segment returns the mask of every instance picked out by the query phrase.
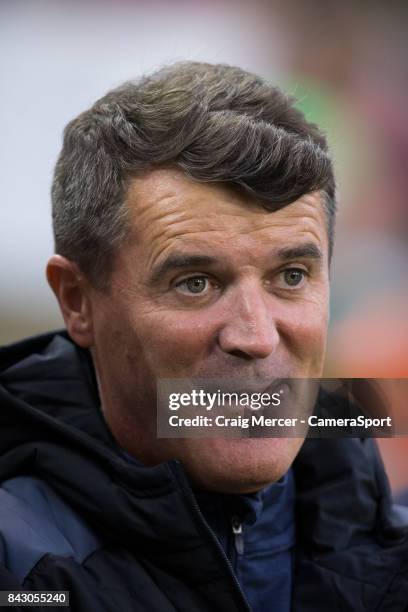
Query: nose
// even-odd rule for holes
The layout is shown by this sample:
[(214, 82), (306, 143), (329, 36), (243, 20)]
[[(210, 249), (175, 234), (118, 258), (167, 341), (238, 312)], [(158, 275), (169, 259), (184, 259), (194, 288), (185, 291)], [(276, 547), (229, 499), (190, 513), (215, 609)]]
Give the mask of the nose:
[(225, 322), (218, 335), (218, 343), (222, 350), (227, 353), (246, 358), (266, 358), (276, 350), (280, 340), (279, 334), (273, 314), (270, 301), (274, 298), (265, 293), (261, 286), (253, 284), (236, 289), (235, 294), (231, 295)]

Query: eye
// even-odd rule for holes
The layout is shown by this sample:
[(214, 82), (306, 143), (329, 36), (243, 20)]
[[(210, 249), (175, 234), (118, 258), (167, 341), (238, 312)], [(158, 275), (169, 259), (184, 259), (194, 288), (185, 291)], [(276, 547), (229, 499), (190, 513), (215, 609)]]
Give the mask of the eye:
[(177, 284), (176, 286), (182, 293), (191, 294), (200, 294), (204, 293), (208, 290), (209, 286), (209, 279), (204, 276), (196, 276), (185, 279)]
[(290, 287), (294, 287), (298, 286), (302, 284), (307, 274), (305, 270), (298, 268), (289, 268), (281, 272), (283, 281), (286, 285)]

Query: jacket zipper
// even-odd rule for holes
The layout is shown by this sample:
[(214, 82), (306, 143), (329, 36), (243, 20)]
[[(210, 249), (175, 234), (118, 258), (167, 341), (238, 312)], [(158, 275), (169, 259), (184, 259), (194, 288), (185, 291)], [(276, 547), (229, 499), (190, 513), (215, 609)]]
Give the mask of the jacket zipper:
[(234, 540), (235, 548), (237, 555), (244, 555), (244, 548), (243, 527), (238, 516), (232, 516), (231, 523)]
[(252, 612), (252, 609), (240, 585), (233, 568), (221, 544), (213, 531), (206, 522), (188, 481), (181, 465), (178, 460), (173, 460), (168, 463), (174, 468), (175, 474), (181, 484), (181, 488), (187, 500), (191, 505), (198, 516), (204, 528), (215, 545), (223, 560), (228, 570), (228, 572), (235, 586), (237, 592), (242, 601), (244, 608), (248, 612)]

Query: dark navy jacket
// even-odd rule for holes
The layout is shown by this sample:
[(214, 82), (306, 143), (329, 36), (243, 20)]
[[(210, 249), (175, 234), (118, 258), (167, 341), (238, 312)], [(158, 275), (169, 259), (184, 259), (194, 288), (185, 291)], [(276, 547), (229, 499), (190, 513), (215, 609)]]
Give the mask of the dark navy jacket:
[[(244, 612), (250, 609), (226, 554), (204, 518), (180, 462), (172, 461), (153, 467), (139, 467), (126, 459), (117, 447), (99, 412), (97, 391), (89, 355), (61, 333), (27, 340), (0, 351), (0, 578), (0, 589), (70, 590), (71, 610), (82, 612), (126, 612), (146, 610), (150, 612)], [(406, 517), (392, 506), (387, 480), (373, 440), (346, 439), (307, 439), (293, 467), (296, 483), (296, 549), (292, 608), (295, 612), (362, 611), (398, 612), (408, 609), (408, 532)], [(273, 600), (266, 610), (279, 612)]]
[(289, 469), (287, 473), (278, 481), (255, 493), (241, 495), (223, 494), (205, 491), (195, 491), (195, 495), (205, 519), (220, 541), (230, 561), (241, 586), (254, 612), (261, 612), (268, 609), (272, 600), (279, 612), (290, 612), (293, 578), (295, 543), (295, 490), (293, 470)]

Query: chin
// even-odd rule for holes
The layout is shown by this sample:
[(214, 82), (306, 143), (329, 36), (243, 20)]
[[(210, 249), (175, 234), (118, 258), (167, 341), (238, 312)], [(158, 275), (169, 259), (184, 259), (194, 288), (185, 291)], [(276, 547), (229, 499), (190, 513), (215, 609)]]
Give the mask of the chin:
[(185, 439), (179, 456), (193, 484), (200, 489), (229, 493), (241, 494), (255, 492), (281, 479), (291, 466), (303, 442), (304, 438), (247, 438), (235, 439), (219, 438), (207, 439)]

